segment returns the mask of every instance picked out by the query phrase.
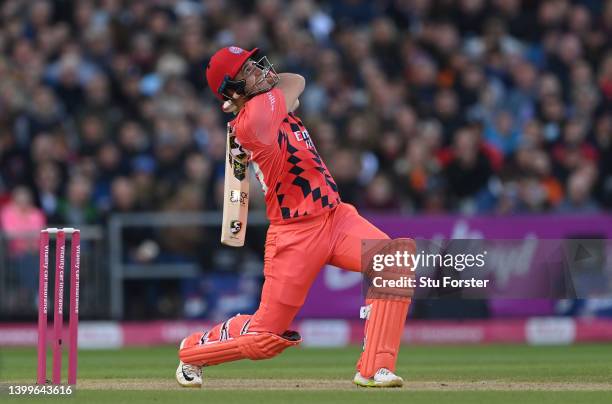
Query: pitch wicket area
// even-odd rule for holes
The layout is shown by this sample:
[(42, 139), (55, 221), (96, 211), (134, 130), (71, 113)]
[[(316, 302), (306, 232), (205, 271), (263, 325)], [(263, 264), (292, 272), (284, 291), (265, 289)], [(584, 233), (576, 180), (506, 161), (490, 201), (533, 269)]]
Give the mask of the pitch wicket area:
[[(441, 403), (467, 404), (476, 402), (525, 404), (608, 403), (612, 390), (612, 348), (609, 344), (564, 346), (526, 346), (508, 345), (464, 346), (402, 346), (397, 372), (407, 380), (404, 388), (385, 391), (358, 388), (351, 383), (355, 360), (361, 348), (355, 346), (340, 348), (309, 348), (290, 350), (269, 361), (239, 361), (205, 369), (205, 388), (196, 390), (180, 388), (173, 377), (177, 359), (177, 346), (129, 348), (117, 350), (87, 350), (80, 352), (79, 383), (74, 397), (77, 402), (174, 402), (191, 398), (208, 402), (264, 402), (268, 404), (295, 402), (328, 402)], [(2, 384), (33, 384), (34, 348), (13, 348), (0, 351), (1, 374)], [(0, 396), (5, 390), (0, 385)]]

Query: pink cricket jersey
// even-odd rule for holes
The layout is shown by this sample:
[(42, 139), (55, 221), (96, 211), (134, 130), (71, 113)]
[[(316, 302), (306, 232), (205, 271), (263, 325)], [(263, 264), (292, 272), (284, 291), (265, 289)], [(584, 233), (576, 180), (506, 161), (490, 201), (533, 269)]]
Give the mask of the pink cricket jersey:
[(261, 184), (265, 195), (268, 219), (273, 223), (281, 223), (305, 217), (318, 215), (328, 211), (339, 204), (340, 200), (337, 187), (326, 166), (321, 159), (308, 132), (299, 118), (292, 113), (287, 112), (283, 92), (277, 88), (253, 97), (230, 124), (234, 127), (237, 139), (242, 146), (250, 155), (250, 161)]

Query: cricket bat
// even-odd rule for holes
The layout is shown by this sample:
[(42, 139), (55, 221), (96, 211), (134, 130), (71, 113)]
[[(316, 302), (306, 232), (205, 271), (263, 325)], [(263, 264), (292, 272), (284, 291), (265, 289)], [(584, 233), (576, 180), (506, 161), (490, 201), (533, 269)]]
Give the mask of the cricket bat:
[(224, 187), (224, 197), (221, 239), (222, 244), (234, 247), (242, 247), (245, 241), (248, 213), (249, 191), (248, 160), (248, 156), (237, 140), (233, 127), (227, 124), (226, 157)]

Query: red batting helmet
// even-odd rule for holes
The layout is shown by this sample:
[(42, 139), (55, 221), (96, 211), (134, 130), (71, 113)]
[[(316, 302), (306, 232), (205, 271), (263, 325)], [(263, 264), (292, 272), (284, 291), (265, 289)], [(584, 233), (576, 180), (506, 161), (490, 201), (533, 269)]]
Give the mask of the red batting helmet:
[(206, 76), (208, 84), (211, 90), (218, 99), (223, 100), (223, 95), (229, 80), (233, 80), (240, 70), (243, 64), (254, 54), (258, 51), (258, 47), (248, 51), (236, 46), (230, 46), (218, 50), (211, 58), (206, 69)]

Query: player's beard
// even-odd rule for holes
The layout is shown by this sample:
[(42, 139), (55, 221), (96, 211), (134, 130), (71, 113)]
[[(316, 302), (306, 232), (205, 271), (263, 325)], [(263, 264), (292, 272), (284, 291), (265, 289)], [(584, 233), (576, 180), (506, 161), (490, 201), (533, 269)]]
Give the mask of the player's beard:
[(263, 93), (269, 91), (277, 85), (279, 81), (278, 75), (274, 69), (273, 65), (268, 61), (267, 57), (264, 57), (257, 62), (257, 68), (260, 69), (261, 73), (260, 77), (257, 80), (248, 90), (245, 95), (250, 98), (255, 95)]

